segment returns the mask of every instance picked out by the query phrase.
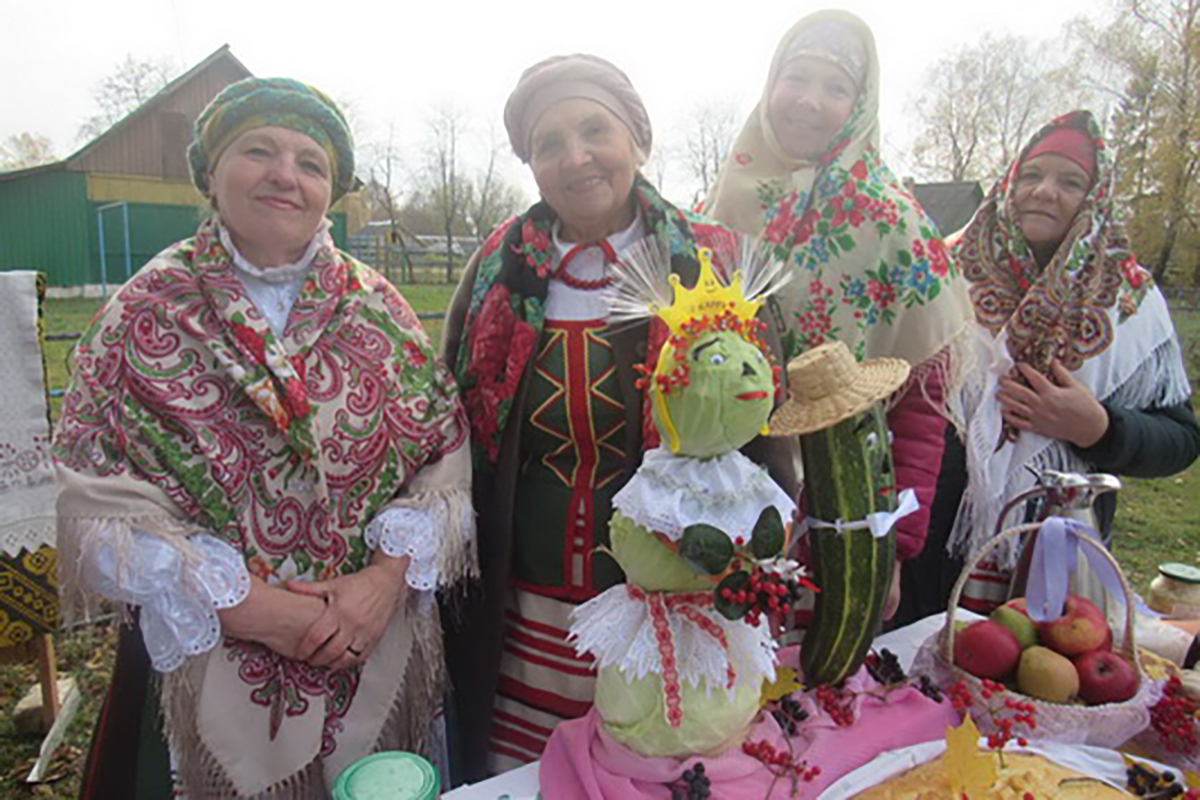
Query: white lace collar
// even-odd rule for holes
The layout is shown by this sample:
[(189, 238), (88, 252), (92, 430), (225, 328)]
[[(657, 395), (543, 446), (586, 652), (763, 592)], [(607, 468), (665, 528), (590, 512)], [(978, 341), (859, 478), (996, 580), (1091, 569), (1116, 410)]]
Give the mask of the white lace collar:
[(218, 231), (221, 242), (231, 257), (235, 268), (240, 272), (251, 277), (267, 283), (290, 283), (307, 273), (317, 252), (326, 240), (331, 223), (328, 219), (323, 219), (301, 258), (297, 262), (262, 269), (248, 261), (237, 248), (227, 228), (218, 217)]
[(687, 526), (699, 523), (709, 524), (725, 532), (733, 538), (750, 535), (762, 511), (769, 506), (776, 507), (786, 525), (793, 520), (795, 503), (770, 477), (766, 470), (736, 450), (711, 460), (672, 455), (668, 449), (661, 447), (646, 452), (641, 466), (627, 484), (614, 497), (612, 506), (632, 521), (677, 541)]

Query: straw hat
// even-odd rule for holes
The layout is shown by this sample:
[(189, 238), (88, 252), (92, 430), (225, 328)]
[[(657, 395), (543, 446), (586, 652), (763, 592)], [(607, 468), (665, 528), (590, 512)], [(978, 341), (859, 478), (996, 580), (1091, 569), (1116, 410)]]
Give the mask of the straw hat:
[(858, 363), (844, 342), (837, 341), (823, 344), (800, 355), (788, 363), (788, 377), (791, 396), (773, 415), (770, 421), (770, 432), (772, 436), (801, 435), (828, 428), (869, 408), (872, 404), (893, 394), (906, 381), (911, 368), (903, 359), (881, 358)]

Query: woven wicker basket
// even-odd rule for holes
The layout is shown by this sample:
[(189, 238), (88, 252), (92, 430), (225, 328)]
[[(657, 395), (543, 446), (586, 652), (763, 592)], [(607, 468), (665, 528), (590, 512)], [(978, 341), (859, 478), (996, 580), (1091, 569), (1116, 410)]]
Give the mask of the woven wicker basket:
[[(1126, 614), (1124, 635), (1119, 652), (1136, 667), (1139, 683), (1138, 693), (1128, 701), (1094, 706), (1052, 703), (1009, 690), (993, 694), (990, 700), (983, 699), (983, 681), (954, 665), (955, 615), (961, 593), (976, 565), (1005, 543), (1036, 531), (1041, 527), (1040, 522), (1008, 529), (987, 543), (966, 566), (952, 591), (945, 625), (936, 638), (932, 660), (936, 677), (947, 686), (962, 681), (967, 686), (975, 700), (974, 710), (986, 703), (992, 707), (1001, 706), (1007, 698), (1033, 704), (1036, 709), (1036, 729), (1028, 734), (1029, 738), (1114, 748), (1124, 743), (1147, 727), (1150, 719), (1149, 708), (1157, 701), (1160, 690), (1147, 677), (1136, 649), (1134, 630), (1135, 626), (1136, 604), (1128, 583), (1118, 564), (1099, 541), (1087, 535), (1078, 536), (1081, 546), (1090, 548), (1112, 564), (1121, 582)], [(988, 714), (973, 714), (980, 730), (987, 735), (997, 730)]]

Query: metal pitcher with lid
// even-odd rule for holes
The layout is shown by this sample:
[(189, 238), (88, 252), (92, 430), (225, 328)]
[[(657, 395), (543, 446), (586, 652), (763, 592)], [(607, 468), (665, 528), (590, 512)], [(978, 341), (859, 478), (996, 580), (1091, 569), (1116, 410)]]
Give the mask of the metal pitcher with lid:
[[(1038, 475), (1037, 485), (1013, 497), (1004, 507), (997, 521), (995, 536), (1005, 529), (1005, 519), (1015, 510), (1024, 507), (1029, 501), (1040, 501), (1036, 513), (1027, 522), (1036, 522), (1055, 516), (1073, 519), (1099, 532), (1099, 527), (1094, 507), (1096, 499), (1103, 494), (1119, 490), (1123, 483), (1115, 476), (1102, 473), (1084, 474), (1045, 470)], [(1072, 593), (1089, 599), (1107, 614), (1109, 603), (1103, 586), (1090, 569), (1086, 559), (1081, 559), (1070, 587)], [(1009, 590), (1010, 597), (1023, 596), (1036, 534), (1027, 540)], [(1101, 536), (1104, 546), (1111, 547), (1111, 531)]]

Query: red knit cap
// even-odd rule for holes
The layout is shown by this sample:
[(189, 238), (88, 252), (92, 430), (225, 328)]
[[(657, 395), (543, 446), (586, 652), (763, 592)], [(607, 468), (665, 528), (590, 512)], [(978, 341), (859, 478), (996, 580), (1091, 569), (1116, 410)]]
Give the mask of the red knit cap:
[(1095, 177), (1096, 163), (1094, 143), (1086, 132), (1073, 128), (1061, 127), (1055, 129), (1034, 144), (1024, 158), (1023, 163), (1041, 155), (1052, 154), (1065, 157), (1083, 169), (1091, 180)]

